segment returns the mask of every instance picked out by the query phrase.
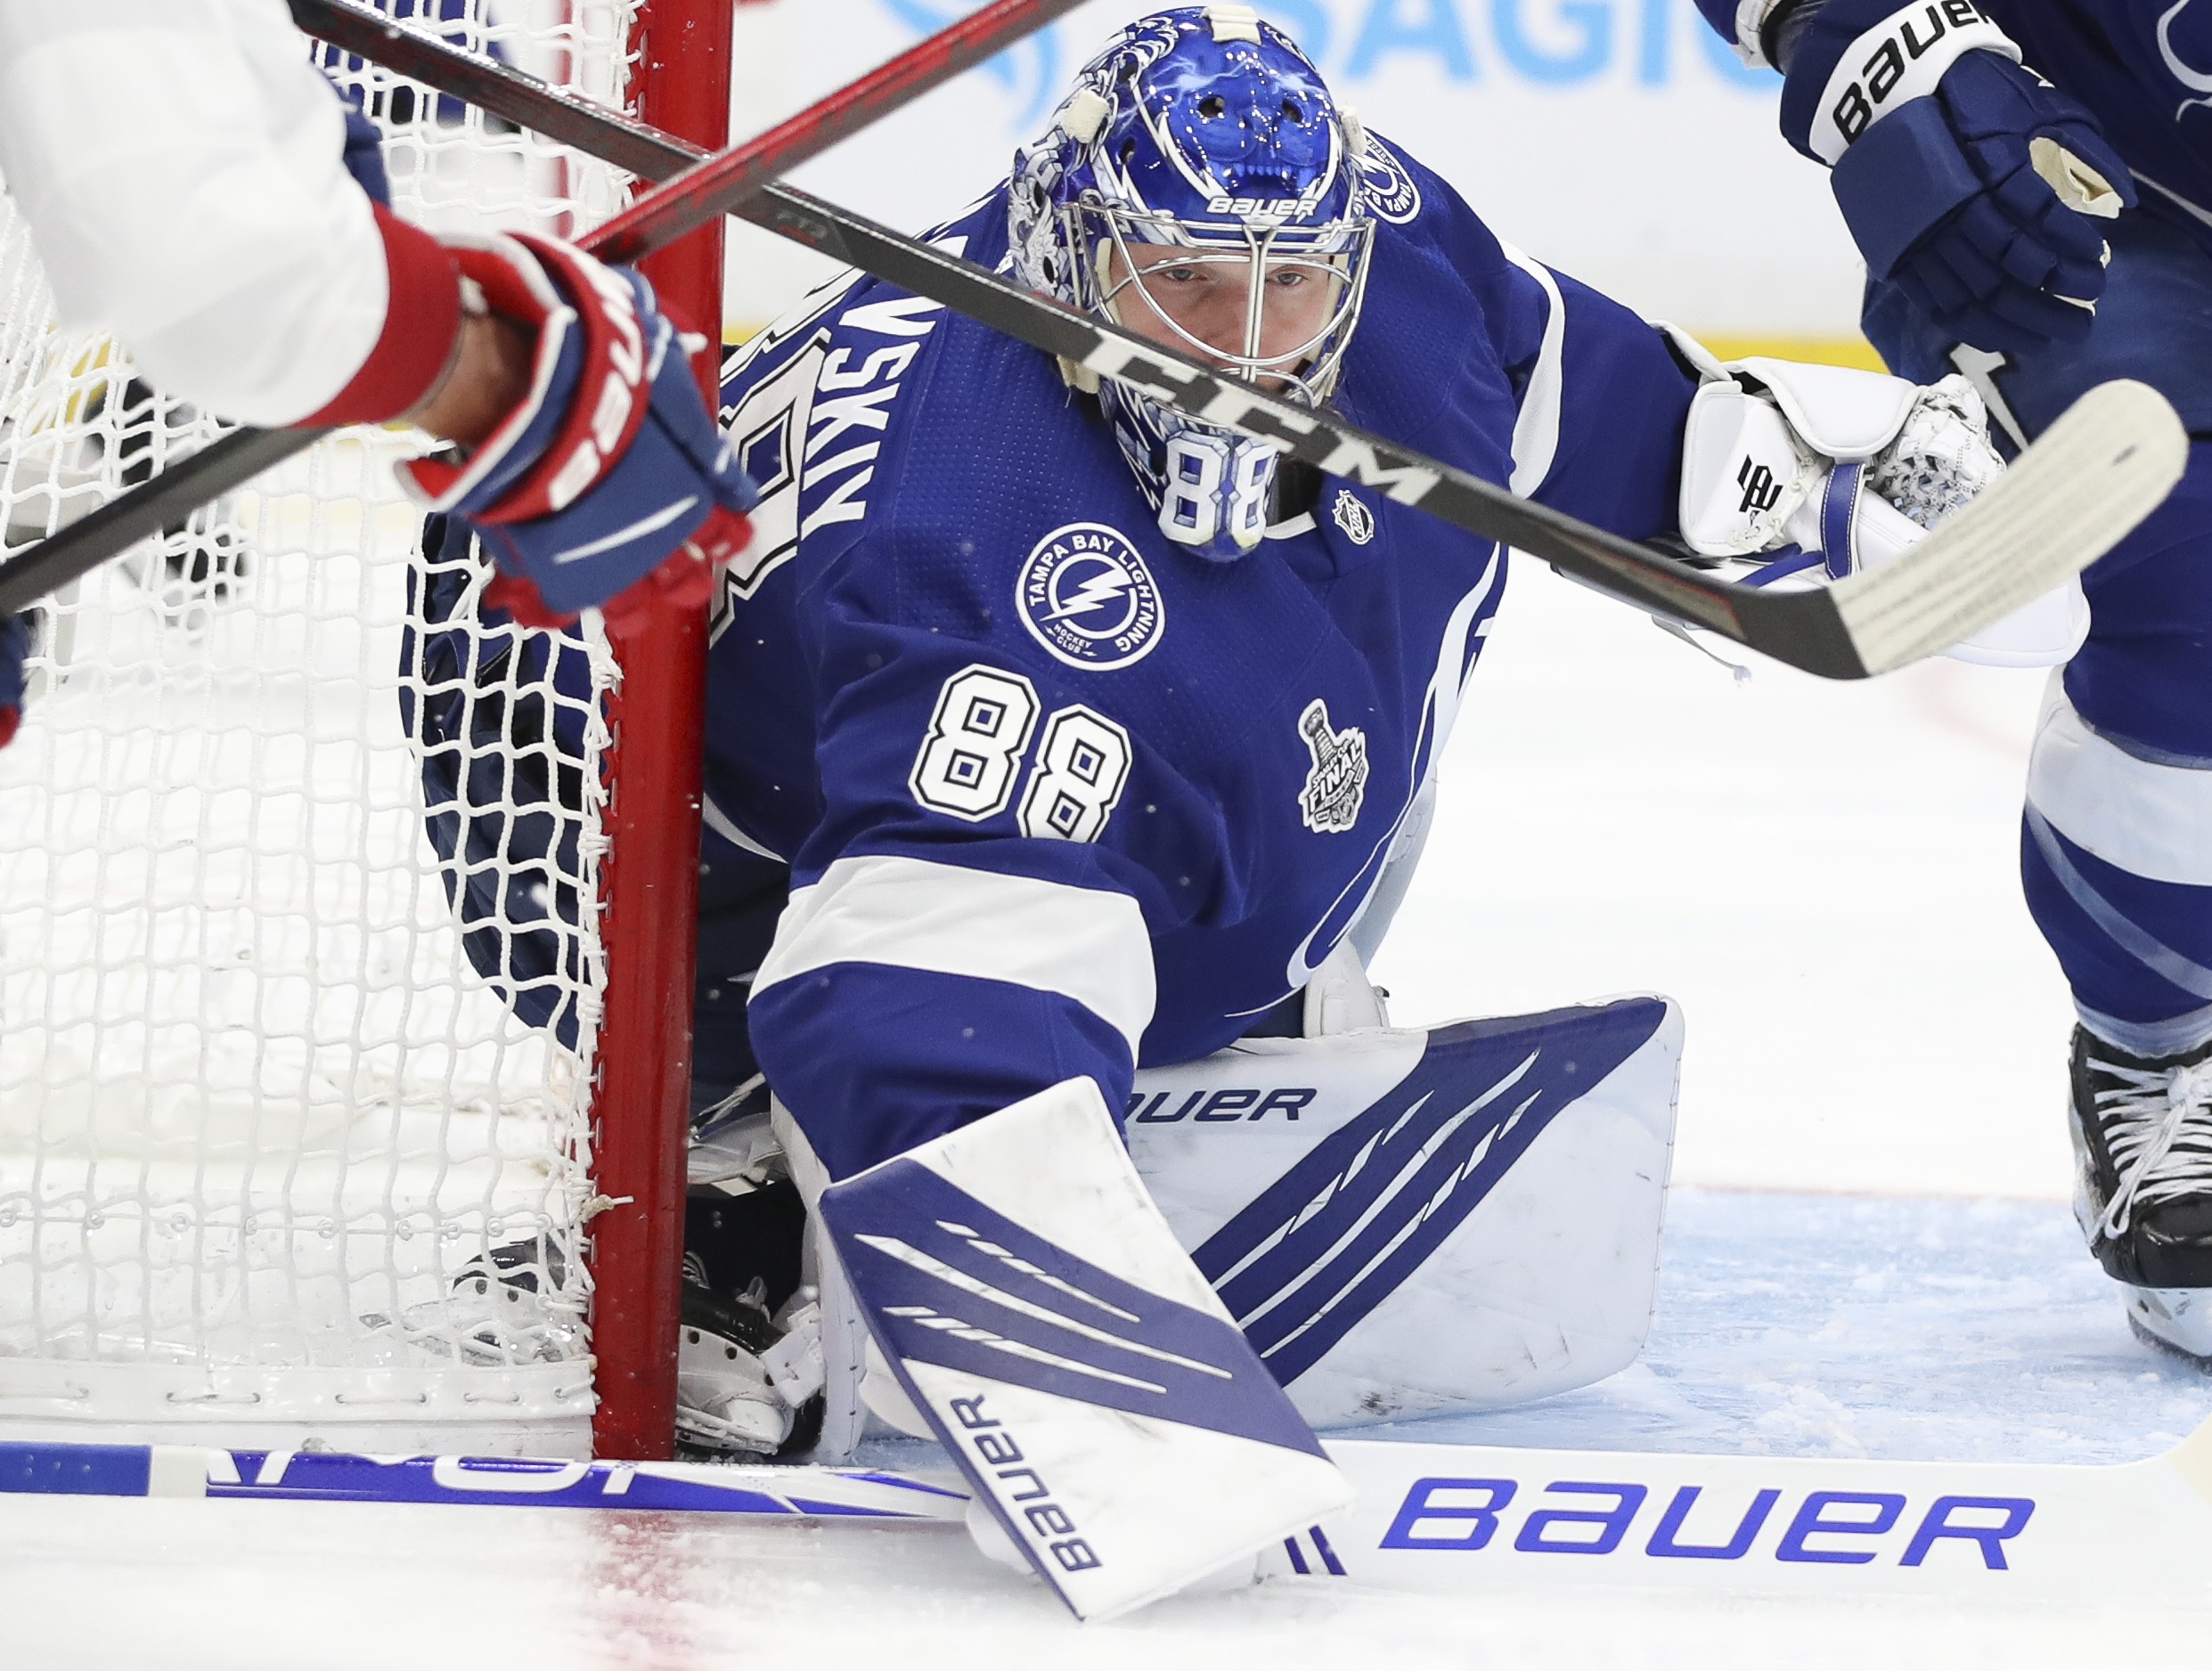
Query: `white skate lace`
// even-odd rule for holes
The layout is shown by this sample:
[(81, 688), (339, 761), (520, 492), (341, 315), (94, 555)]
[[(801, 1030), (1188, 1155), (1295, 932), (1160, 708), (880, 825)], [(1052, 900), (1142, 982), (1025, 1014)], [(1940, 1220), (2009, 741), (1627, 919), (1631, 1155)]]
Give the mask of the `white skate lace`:
[(1865, 485), (1922, 528), (1930, 528), (1964, 505), (2003, 474), (2003, 461), (1988, 440), (1986, 410), (1980, 396), (1962, 376), (1953, 374), (1922, 390), (1895, 440), (1871, 461)]
[(2212, 1059), (2192, 1065), (2158, 1070), (2140, 1070), (2101, 1061), (2097, 1069), (2119, 1083), (2096, 1093), (2097, 1114), (2119, 1182), (2098, 1225), (2102, 1235), (2113, 1239), (2127, 1232), (2135, 1210), (2212, 1189)]

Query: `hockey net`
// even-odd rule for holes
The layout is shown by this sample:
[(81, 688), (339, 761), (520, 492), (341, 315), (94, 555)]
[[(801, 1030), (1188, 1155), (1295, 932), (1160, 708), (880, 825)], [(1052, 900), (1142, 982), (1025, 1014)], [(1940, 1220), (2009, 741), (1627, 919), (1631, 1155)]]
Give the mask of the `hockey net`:
[[(568, 641), (590, 687), (557, 690), (502, 640), (470, 653), (465, 690), (404, 655), (426, 628), (420, 519), (390, 481), (405, 432), (346, 430), (43, 604), (23, 730), (0, 758), (0, 1437), (127, 1438), (380, 1449), (589, 1454), (593, 1393), (584, 1235), (595, 1202), (592, 1095), (605, 976), (598, 914), (609, 778), (605, 698), (622, 675), (603, 636), (580, 629)], [(114, 342), (63, 330), (20, 220), (0, 196), (0, 523), (17, 552), (221, 433), (216, 420), (146, 385)], [(563, 778), (571, 836), (534, 876), (496, 878), (491, 893), (542, 919), (549, 887), (587, 903), (557, 966), (532, 977), (543, 1028), (519, 1020), (503, 995), (504, 943), (529, 928), (497, 910), (459, 932), (446, 868), (425, 835), (426, 793), (410, 703), (454, 694), (581, 741)], [(574, 237), (626, 201), (625, 176), (324, 48), (324, 67), (381, 125), (397, 212), (431, 229), (530, 229)], [(622, 105), (633, 81), (635, 0), (385, 0), (385, 8), (595, 101)], [(524, 817), (496, 774), (461, 773), (453, 815)]]

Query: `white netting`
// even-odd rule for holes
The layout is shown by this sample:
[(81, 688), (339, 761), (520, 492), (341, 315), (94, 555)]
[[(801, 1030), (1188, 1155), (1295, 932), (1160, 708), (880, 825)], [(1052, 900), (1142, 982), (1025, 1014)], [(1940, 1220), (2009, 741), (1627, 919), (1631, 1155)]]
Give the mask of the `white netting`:
[[(0, 1432), (146, 1430), (273, 1443), (317, 1434), (478, 1449), (584, 1449), (591, 1401), (578, 1237), (590, 1197), (586, 1115), (599, 961), (591, 909), (561, 958), (526, 972), (537, 1001), (574, 1017), (564, 1039), (524, 1023), (468, 957), (424, 822), (426, 790), (401, 698), (437, 705), (448, 734), (483, 723), (536, 738), (514, 773), (461, 775), (461, 811), (533, 815), (517, 785), (534, 762), (560, 807), (536, 814), (568, 838), (523, 875), (491, 860), (470, 944), (510, 982), (525, 975), (511, 925), (563, 898), (596, 899), (603, 692), (615, 672), (602, 643), (575, 638), (564, 690), (505, 635), (455, 642), (402, 674), (403, 641), (420, 619), (419, 519), (388, 479), (401, 437), (357, 430), (337, 436), (45, 605), (24, 730), (0, 758)], [(62, 331), (12, 205), (0, 195), (0, 521), (10, 552), (22, 549), (220, 432), (214, 421), (144, 386), (113, 344)], [(620, 175), (355, 63), (331, 62), (384, 127), (397, 211), (430, 227), (495, 226), (575, 234), (621, 205)], [(630, 7), (538, 0), (420, 0), (450, 38), (608, 102), (624, 86)], [(543, 1296), (532, 1327), (500, 1318), (468, 1268), (497, 1248), (522, 1260)], [(554, 770), (554, 734), (584, 749), (584, 769)]]

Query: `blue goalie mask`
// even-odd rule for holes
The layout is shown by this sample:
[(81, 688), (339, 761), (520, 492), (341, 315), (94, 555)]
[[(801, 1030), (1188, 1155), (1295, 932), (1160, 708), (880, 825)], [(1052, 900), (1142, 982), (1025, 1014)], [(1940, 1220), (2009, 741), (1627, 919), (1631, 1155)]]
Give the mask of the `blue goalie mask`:
[[(1027, 285), (1302, 403), (1318, 404), (1334, 385), (1362, 305), (1373, 233), (1359, 163), (1366, 141), (1354, 118), (1336, 107), (1314, 66), (1286, 37), (1240, 4), (1171, 9), (1134, 22), (1084, 69), (1044, 137), (1017, 153), (1008, 203), (1015, 270)], [(1171, 539), (1215, 561), (1234, 560), (1261, 539), (1279, 453), (1271, 444), (1194, 420), (1123, 385), (1069, 368), (1070, 379), (1097, 391), (1121, 446)]]

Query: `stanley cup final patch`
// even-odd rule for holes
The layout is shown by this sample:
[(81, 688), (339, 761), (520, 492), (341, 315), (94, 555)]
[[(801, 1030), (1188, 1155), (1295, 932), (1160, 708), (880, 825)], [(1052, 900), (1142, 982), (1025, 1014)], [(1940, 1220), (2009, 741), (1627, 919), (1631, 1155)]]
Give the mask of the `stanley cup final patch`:
[(1351, 830), (1357, 821), (1369, 770), (1366, 738), (1361, 730), (1349, 727), (1340, 732), (1332, 728), (1324, 699), (1316, 698), (1302, 711), (1297, 726), (1313, 760), (1299, 797), (1303, 823), (1315, 833), (1342, 833)]

